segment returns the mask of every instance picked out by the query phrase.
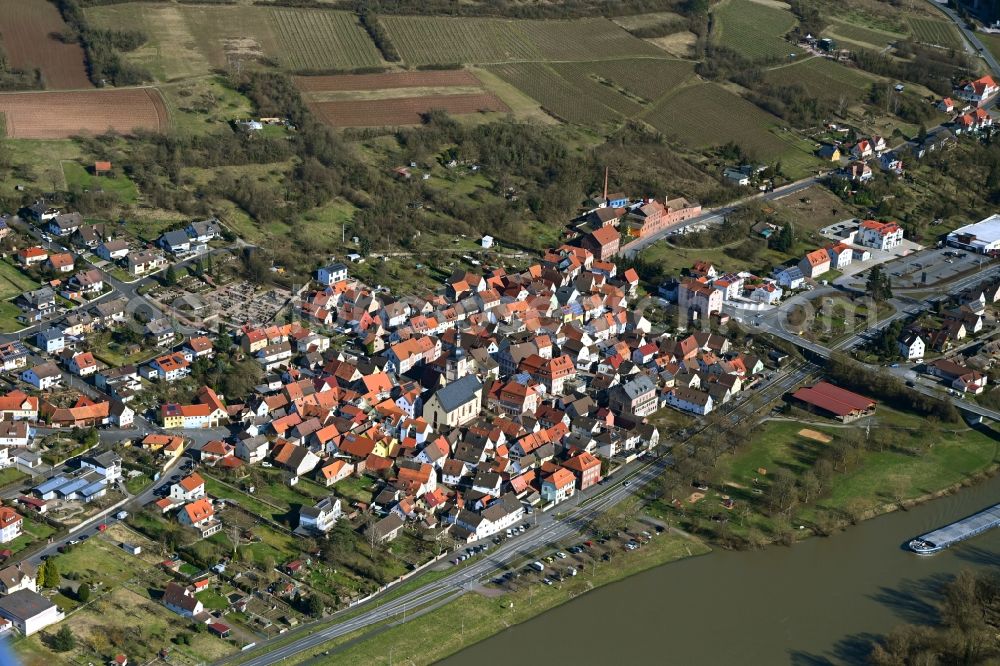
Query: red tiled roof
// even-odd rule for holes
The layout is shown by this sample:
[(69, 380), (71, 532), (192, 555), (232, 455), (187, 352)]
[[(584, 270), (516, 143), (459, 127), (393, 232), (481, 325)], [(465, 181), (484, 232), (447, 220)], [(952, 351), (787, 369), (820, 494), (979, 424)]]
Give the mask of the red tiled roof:
[(804, 387), (797, 390), (792, 396), (797, 399), (839, 416), (846, 416), (855, 412), (868, 410), (875, 406), (875, 401), (871, 399), (826, 382), (820, 382), (811, 387)]

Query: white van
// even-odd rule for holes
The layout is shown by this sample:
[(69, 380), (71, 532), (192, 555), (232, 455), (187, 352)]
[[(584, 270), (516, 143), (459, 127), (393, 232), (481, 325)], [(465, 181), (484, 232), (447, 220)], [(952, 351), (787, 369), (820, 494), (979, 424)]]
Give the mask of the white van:
[(544, 571), (545, 567), (540, 561), (536, 561), (529, 565), (537, 571), (540, 572)]

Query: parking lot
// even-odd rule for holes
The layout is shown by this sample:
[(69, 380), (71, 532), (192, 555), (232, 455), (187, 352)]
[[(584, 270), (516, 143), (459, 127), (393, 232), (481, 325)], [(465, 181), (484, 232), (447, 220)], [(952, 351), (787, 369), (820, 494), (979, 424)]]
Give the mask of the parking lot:
[(623, 553), (640, 549), (664, 531), (663, 527), (638, 524), (627, 530), (620, 530), (600, 537), (595, 536), (567, 545), (554, 545), (539, 553), (535, 559), (513, 565), (490, 581), (491, 585), (506, 591), (510, 591), (532, 585), (554, 585), (589, 570), (599, 562), (609, 562)]
[(977, 269), (988, 261), (987, 257), (966, 251), (948, 247), (926, 250), (887, 264), (886, 267), (889, 272), (894, 288), (917, 288), (945, 282)]
[[(890, 250), (884, 251), (872, 248), (865, 247), (872, 257), (866, 261), (854, 261), (842, 270), (843, 276), (853, 276), (863, 272), (877, 264), (892, 262), (898, 259), (915, 255), (925, 249), (921, 245), (905, 238), (900, 245)], [(847, 219), (823, 228), (819, 232), (824, 236), (834, 242), (846, 242), (854, 247), (863, 247), (856, 243), (848, 242), (851, 235), (859, 226), (859, 219)]]

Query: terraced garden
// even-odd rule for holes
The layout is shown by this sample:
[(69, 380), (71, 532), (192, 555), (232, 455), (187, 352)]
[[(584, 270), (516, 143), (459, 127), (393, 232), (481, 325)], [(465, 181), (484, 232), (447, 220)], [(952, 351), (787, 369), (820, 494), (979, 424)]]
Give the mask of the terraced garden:
[(906, 38), (905, 34), (891, 32), (865, 27), (856, 24), (833, 20), (822, 35), (828, 36), (836, 40), (845, 40), (859, 45), (866, 46), (880, 50), (895, 42)]
[(749, 0), (729, 0), (716, 8), (713, 12), (714, 19), (712, 37), (720, 45), (730, 48), (744, 56), (751, 59), (770, 59), (787, 57), (790, 53), (801, 53), (800, 49), (783, 38), (796, 25), (796, 18), (787, 10), (762, 4)]
[(615, 111), (594, 98), (580, 94), (580, 91), (559, 75), (549, 66), (542, 63), (512, 63), (489, 68), (492, 72), (536, 100), (543, 109), (554, 116), (567, 122), (593, 126), (616, 120), (620, 117)]
[(208, 72), (208, 67), (223, 67), (236, 60), (245, 61), (263, 60), (272, 61), (288, 71), (346, 69), (378, 66), (384, 64), (377, 49), (352, 12), (317, 9), (255, 6), (248, 4), (217, 6), (184, 4), (170, 5), (152, 5), (144, 3), (125, 3), (91, 7), (86, 10), (87, 18), (97, 27), (113, 28), (126, 24), (155, 37), (133, 57), (152, 70), (160, 80), (168, 80)]
[(777, 118), (765, 112), (749, 102), (715, 84), (705, 83), (684, 88), (658, 105), (644, 116), (645, 120), (662, 132), (693, 148), (701, 148), (723, 144), (733, 140), (761, 157), (779, 154), (787, 148), (786, 144), (768, 130), (780, 122)]
[(486, 64), (528, 60), (587, 60), (633, 56), (662, 57), (662, 51), (633, 36), (612, 22), (602, 18), (561, 21), (552, 20), (536, 21), (532, 20), (514, 21), (485, 18), (458, 18), (427, 16), (381, 16), (381, 21), (404, 61), (411, 64), (454, 63)]
[(785, 85), (800, 84), (810, 95), (820, 98), (835, 100), (843, 96), (850, 103), (855, 103), (864, 95), (875, 78), (853, 68), (822, 58), (812, 58), (793, 65), (775, 68), (767, 72), (765, 78), (772, 83)]
[(690, 61), (674, 60), (630, 59), (629, 60), (601, 61), (587, 63), (588, 71), (602, 78), (609, 80), (633, 94), (646, 100), (653, 101), (667, 92), (674, 89), (693, 75), (693, 65)]
[(382, 61), (379, 51), (353, 14), (347, 12), (329, 11), (308, 12), (298, 9), (276, 8), (270, 10), (270, 15), (283, 55), (278, 57), (286, 67), (293, 70), (323, 70), (335, 68), (354, 68), (379, 65)]
[(908, 21), (914, 37), (917, 41), (925, 44), (947, 48), (962, 48), (962, 38), (953, 24), (949, 22), (939, 20), (915, 17), (910, 17)]

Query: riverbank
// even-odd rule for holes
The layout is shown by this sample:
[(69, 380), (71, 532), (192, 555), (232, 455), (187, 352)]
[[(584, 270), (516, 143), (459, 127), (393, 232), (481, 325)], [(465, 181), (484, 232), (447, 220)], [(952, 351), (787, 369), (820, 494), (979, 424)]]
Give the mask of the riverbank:
[[(557, 586), (534, 585), (526, 589), (486, 596), (471, 592), (403, 624), (372, 627), (331, 642), (290, 663), (322, 664), (368, 662), (389, 663), (390, 653), (394, 660), (422, 664), (438, 661), (610, 583), (619, 582), (663, 564), (710, 552), (706, 543), (674, 530), (638, 551), (627, 552), (610, 563), (600, 561), (592, 574), (588, 571)], [(814, 534), (828, 534), (848, 525), (955, 493), (958, 489), (990, 478), (999, 468), (1000, 445), (993, 434), (960, 427), (946, 427), (931, 423), (917, 429), (912, 415), (885, 411), (880, 427), (893, 434), (893, 443), (862, 451), (860, 460), (839, 472), (827, 494), (797, 508), (795, 524), (806, 523), (810, 528), (791, 531), (792, 540), (800, 540)], [(732, 456), (725, 466), (727, 473), (760, 474), (760, 468), (800, 465), (799, 472), (804, 471), (822, 447), (830, 447), (848, 428), (819, 423), (774, 421), (758, 433), (751, 444)], [(717, 494), (702, 503), (705, 522), (711, 514), (753, 523), (753, 516), (724, 510)], [(754, 485), (730, 481), (728, 489), (747, 503), (760, 502), (765, 495), (752, 492)], [(664, 516), (655, 502), (646, 509), (650, 516), (666, 518), (671, 525), (684, 524), (676, 514)], [(805, 517), (817, 511), (828, 513), (824, 533)], [(780, 533), (771, 534), (761, 546), (780, 541)], [(862, 511), (851, 500), (862, 500), (867, 508)], [(759, 519), (768, 522), (773, 519), (760, 512)], [(929, 434), (935, 441), (925, 447)]]
[(468, 592), (455, 600), (401, 625), (374, 629), (370, 638), (353, 633), (349, 641), (343, 639), (321, 646), (307, 656), (283, 662), (287, 664), (389, 663), (390, 651), (394, 662), (420, 665), (434, 663), (499, 632), (526, 621), (596, 589), (677, 560), (707, 554), (712, 550), (705, 543), (681, 533), (673, 532), (658, 535), (639, 550), (624, 552), (608, 562), (602, 561), (578, 575), (555, 585), (533, 585), (500, 595), (485, 595), (475, 592)]
[[(746, 663), (837, 666), (866, 663), (873, 640), (903, 623), (935, 622), (942, 584), (964, 569), (995, 571), (1000, 553), (1000, 528), (931, 556), (918, 556), (904, 548), (908, 540), (966, 516), (996, 502), (1000, 492), (1000, 476), (910, 509), (883, 515), (826, 538), (807, 539), (793, 546), (740, 552), (717, 549), (704, 557), (686, 558), (595, 591), (443, 660), (439, 666), (506, 666), (513, 650), (545, 663), (612, 664), (648, 663), (652, 654), (665, 663), (690, 664)], [(600, 626), (600, 635), (578, 632), (579, 627)]]
[(652, 499), (649, 513), (724, 547), (734, 549), (760, 548), (775, 542), (790, 544), (813, 535), (830, 535), (859, 522), (901, 508), (908, 508), (993, 476), (1000, 468), (1000, 435), (988, 428), (930, 422), (917, 416), (883, 408), (874, 422), (845, 425), (803, 420), (771, 420), (757, 427), (736, 451), (723, 454), (714, 465), (706, 489), (692, 488), (687, 478), (680, 478)]

